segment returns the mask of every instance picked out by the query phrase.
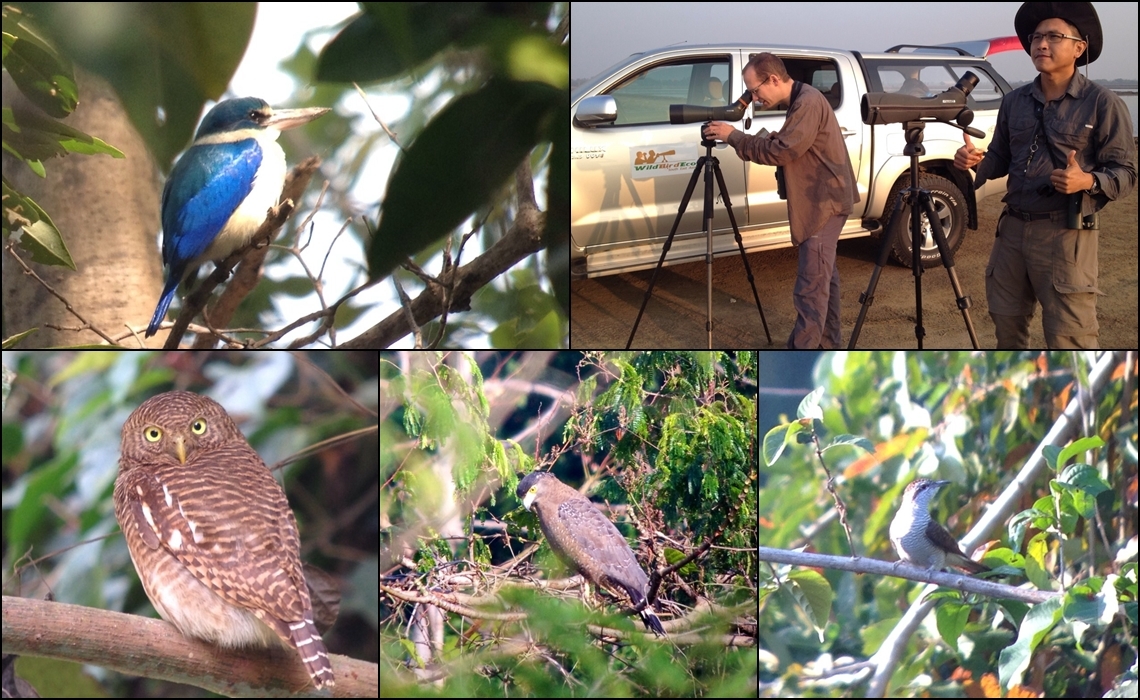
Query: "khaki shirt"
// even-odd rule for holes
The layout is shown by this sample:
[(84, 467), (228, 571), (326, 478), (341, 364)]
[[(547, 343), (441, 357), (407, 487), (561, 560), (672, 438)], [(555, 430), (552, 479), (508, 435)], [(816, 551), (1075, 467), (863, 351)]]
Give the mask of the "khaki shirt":
[(736, 130), (727, 139), (741, 159), (762, 164), (784, 166), (788, 208), (792, 242), (799, 245), (818, 232), (829, 219), (837, 215), (850, 215), (859, 199), (854, 172), (833, 110), (822, 93), (810, 85), (803, 84), (799, 94), (787, 111), (785, 124), (779, 131), (766, 137), (752, 136)]
[[(1129, 112), (1123, 101), (1111, 91), (1090, 81), (1077, 71), (1061, 98), (1047, 103), (1040, 87), (1040, 75), (1031, 83), (1013, 90), (1002, 99), (995, 133), (985, 157), (978, 166), (975, 187), (985, 182), (1008, 174), (1007, 191), (1002, 200), (1015, 209), (1027, 212), (1061, 211), (1067, 208), (1068, 195), (1053, 192), (1043, 195), (1038, 192), (1041, 187), (1050, 185), (1050, 175), (1054, 169), (1064, 168), (1071, 150), (1076, 150), (1076, 160), (1082, 170), (1092, 173), (1101, 191), (1097, 195), (1085, 198), (1084, 214), (1101, 210), (1110, 201), (1125, 197), (1133, 190), (1136, 180), (1136, 151)], [(1035, 109), (1043, 108), (1042, 118), (1049, 139), (1036, 137), (1037, 150), (1033, 150), (1039, 122)]]

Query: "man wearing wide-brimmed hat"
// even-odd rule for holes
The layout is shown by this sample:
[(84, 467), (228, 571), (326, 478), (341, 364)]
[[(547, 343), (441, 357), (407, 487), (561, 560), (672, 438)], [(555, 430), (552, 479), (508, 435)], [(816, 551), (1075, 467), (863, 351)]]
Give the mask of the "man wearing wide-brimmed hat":
[(986, 154), (973, 147), (968, 134), (953, 163), (962, 170), (978, 165), (975, 185), (1008, 174), (1005, 208), (999, 220), (997, 236), (986, 271), (987, 298), (999, 348), (1028, 348), (1028, 327), (1038, 301), (1041, 305), (1045, 339), (1049, 348), (1097, 348), (1096, 300), (1098, 271), (1096, 213), (1111, 201), (1130, 194), (1136, 182), (1136, 151), (1129, 112), (1120, 97), (1082, 76), (1075, 68), (1096, 61), (1104, 44), (1099, 19), (1090, 2), (1027, 2), (1022, 5), (1014, 19), (1016, 32), (1040, 75), (1031, 83), (1010, 92), (1002, 101), (995, 133)]

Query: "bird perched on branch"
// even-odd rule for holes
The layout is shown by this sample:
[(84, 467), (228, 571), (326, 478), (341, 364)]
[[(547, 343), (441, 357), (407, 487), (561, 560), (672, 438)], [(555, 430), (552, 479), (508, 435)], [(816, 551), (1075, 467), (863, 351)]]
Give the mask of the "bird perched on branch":
[(273, 110), (263, 99), (247, 97), (222, 101), (209, 111), (198, 129), (194, 143), (173, 168), (162, 193), (163, 261), (166, 271), (165, 286), (145, 335), (149, 338), (158, 331), (178, 286), (189, 269), (207, 261), (223, 259), (247, 244), (265, 219), (268, 209), (278, 204), (287, 171), (284, 152), (276, 142), (281, 131), (300, 126), (329, 112), (328, 108)]
[(115, 513), (145, 591), (159, 614), (185, 635), (226, 647), (283, 645), (295, 650), (317, 690), (334, 685), (334, 672), (315, 620), (299, 554), (300, 544), (296, 520), (281, 487), (222, 406), (211, 399), (190, 392), (172, 391), (150, 398), (131, 414), (122, 430), (120, 469), (114, 488)]
[(889, 528), (889, 537), (901, 561), (906, 561), (916, 566), (937, 570), (953, 567), (975, 574), (991, 570), (984, 565), (972, 560), (962, 552), (955, 538), (930, 515), (929, 508), (940, 489), (951, 482), (946, 480), (917, 479), (908, 485), (904, 491), (903, 500)]
[[(544, 472), (533, 472), (520, 481), (516, 493), (526, 509), (536, 511), (541, 527), (553, 551), (570, 567), (582, 574), (588, 581), (610, 592), (632, 608), (642, 604), (648, 592), (648, 579), (625, 539), (617, 529), (593, 503), (572, 488), (564, 484), (551, 474)], [(647, 627), (660, 637), (665, 634), (657, 615), (647, 606), (638, 613)]]

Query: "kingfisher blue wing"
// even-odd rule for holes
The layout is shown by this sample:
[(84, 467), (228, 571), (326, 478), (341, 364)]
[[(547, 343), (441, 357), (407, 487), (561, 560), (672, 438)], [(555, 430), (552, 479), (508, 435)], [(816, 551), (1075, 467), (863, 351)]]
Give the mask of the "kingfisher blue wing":
[(190, 266), (199, 263), (237, 208), (252, 190), (263, 152), (257, 140), (250, 138), (238, 142), (196, 145), (187, 151), (175, 166), (165, 185), (162, 198), (163, 258), (167, 276), (162, 295), (147, 330), (147, 338), (154, 334), (163, 320), (179, 284)]
[(181, 268), (182, 273), (191, 261), (205, 254), (214, 239), (252, 189), (255, 177), (262, 161), (262, 149), (256, 140), (252, 138), (238, 142), (193, 146), (176, 165), (164, 189), (162, 202), (163, 244), (163, 263), (171, 270)]

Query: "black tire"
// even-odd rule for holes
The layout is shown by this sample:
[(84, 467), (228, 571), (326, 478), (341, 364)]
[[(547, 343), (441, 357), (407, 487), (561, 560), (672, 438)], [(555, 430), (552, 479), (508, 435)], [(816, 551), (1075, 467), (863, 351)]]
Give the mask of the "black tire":
[[(919, 186), (931, 193), (934, 207), (941, 221), (951, 253), (955, 253), (964, 241), (968, 211), (965, 198), (960, 189), (951, 180), (932, 174), (920, 173)], [(892, 217), (885, 227), (886, 234), (891, 242), (893, 259), (909, 269), (912, 261), (909, 206), (904, 206), (898, 216)], [(929, 268), (942, 263), (925, 214), (921, 218), (924, 241), (920, 252), (923, 268)], [(889, 197), (886, 211), (893, 212), (899, 192), (910, 184), (910, 177), (908, 172), (894, 186)]]

